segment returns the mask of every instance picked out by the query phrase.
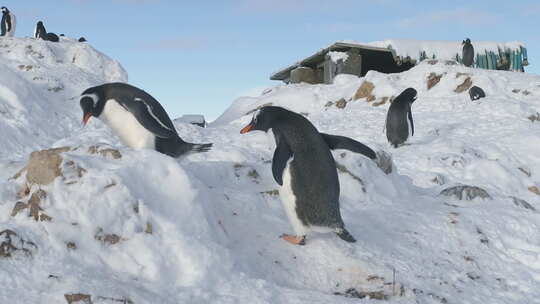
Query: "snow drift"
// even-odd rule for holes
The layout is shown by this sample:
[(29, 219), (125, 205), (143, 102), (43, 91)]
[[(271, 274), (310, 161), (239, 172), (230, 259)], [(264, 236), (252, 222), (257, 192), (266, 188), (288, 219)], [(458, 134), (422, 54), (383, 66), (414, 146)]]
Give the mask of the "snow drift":
[[(95, 303), (358, 303), (360, 297), (366, 303), (486, 303), (533, 303), (540, 295), (540, 229), (539, 200), (540, 173), (539, 114), (540, 77), (522, 73), (487, 71), (440, 63), (425, 63), (401, 74), (368, 73), (364, 78), (341, 75), (330, 85), (281, 85), (268, 89), (259, 97), (239, 98), (207, 129), (175, 121), (179, 135), (187, 141), (214, 142), (213, 150), (176, 160), (153, 151), (135, 151), (121, 145), (117, 138), (97, 120), (91, 120), (89, 128), (80, 129), (78, 103), (63, 103), (61, 108), (74, 119), (61, 134), (46, 129), (56, 121), (51, 119), (4, 129), (18, 142), (20, 154), (6, 154), (0, 165), (0, 249), (0, 267), (4, 270), (0, 278), (0, 302), (43, 303), (85, 301)], [(255, 132), (241, 136), (238, 130), (250, 120), (256, 108), (269, 104), (287, 107), (308, 117), (320, 131), (351, 137), (393, 157), (394, 171), (387, 175), (372, 160), (349, 152), (335, 151), (341, 185), (341, 206), (345, 224), (358, 243), (348, 244), (333, 235), (310, 235), (305, 246), (293, 246), (277, 238), (282, 233), (291, 231), (279, 199), (270, 167), (275, 141), (270, 134)], [(409, 144), (393, 150), (382, 132), (389, 101), (410, 85), (419, 92), (413, 107), (416, 131)], [(63, 146), (57, 177), (49, 184), (30, 183), (25, 152)], [(119, 69), (84, 79), (89, 85), (126, 76)], [(80, 88), (68, 88), (70, 75), (55, 71), (56, 65), (51, 64), (49, 73), (65, 83), (65, 98)], [(465, 86), (480, 85), (488, 97), (471, 103)], [(44, 86), (30, 81), (20, 85), (22, 91), (43, 92)], [(42, 128), (43, 140), (36, 142), (22, 135)], [(29, 101), (20, 105), (22, 117), (31, 117)], [(8, 94), (0, 93), (2, 107), (9, 103)], [(56, 93), (46, 93), (47, 103), (56, 100)], [(11, 59), (3, 57), (0, 64), (12, 66)], [(19, 77), (27, 72), (16, 68), (11, 70)], [(435, 79), (431, 88), (427, 89), (428, 79)], [(58, 108), (44, 108), (45, 115)]]

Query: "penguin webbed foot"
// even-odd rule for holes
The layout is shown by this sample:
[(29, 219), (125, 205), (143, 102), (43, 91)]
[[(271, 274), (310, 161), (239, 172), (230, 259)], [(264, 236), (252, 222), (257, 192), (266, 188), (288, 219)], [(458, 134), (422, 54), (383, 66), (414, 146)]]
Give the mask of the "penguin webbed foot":
[(279, 237), (282, 239), (292, 244), (296, 245), (300, 245), (302, 246), (306, 244), (305, 239), (305, 235), (301, 236), (296, 236), (287, 234), (283, 234)]

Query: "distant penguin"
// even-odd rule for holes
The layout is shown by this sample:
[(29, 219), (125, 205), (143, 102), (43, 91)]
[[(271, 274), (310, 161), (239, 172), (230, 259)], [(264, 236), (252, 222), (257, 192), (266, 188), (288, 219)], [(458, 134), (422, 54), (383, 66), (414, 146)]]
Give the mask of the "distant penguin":
[(254, 116), (250, 123), (241, 130), (241, 134), (256, 130), (267, 132), (272, 129), (276, 144), (272, 162), (272, 169), (273, 177), (280, 186), (280, 196), (289, 220), (296, 235), (283, 234), (281, 238), (290, 243), (304, 246), (306, 234), (311, 231), (320, 232), (334, 232), (342, 239), (348, 242), (355, 242), (354, 238), (345, 228), (339, 209), (339, 199), (340, 187), (335, 162), (330, 149), (345, 149), (362, 154), (372, 159), (376, 158), (375, 152), (361, 143), (349, 138), (321, 133), (303, 116), (280, 107), (267, 106), (260, 109)]
[(212, 144), (195, 144), (183, 141), (179, 136), (171, 120), (159, 102), (144, 91), (125, 83), (109, 83), (89, 88), (83, 92), (80, 98), (80, 105), (83, 111), (83, 126), (93, 116), (98, 118), (110, 127), (118, 136), (125, 145), (135, 149), (141, 149), (145, 148), (152, 149), (172, 157), (177, 157), (192, 152), (205, 152), (210, 150)]
[(410, 120), (411, 136), (414, 136), (414, 126), (411, 107), (412, 104), (416, 98), (417, 94), (416, 90), (412, 88), (408, 88), (392, 101), (388, 111), (385, 125), (386, 129), (386, 135), (389, 142), (396, 148), (407, 140), (409, 133), (409, 125), (406, 119)]
[(16, 19), (14, 14), (10, 12), (7, 8), (3, 6), (1, 9), (2, 13), (2, 17), (0, 27), (1, 31), (0, 36), (13, 37), (15, 33), (16, 25)]
[(87, 41), (84, 37), (80, 37), (78, 40), (78, 42), (86, 42)]
[(474, 49), (470, 39), (468, 37), (466, 40), (462, 42), (463, 48), (462, 47), (462, 52), (463, 64), (468, 67), (472, 66), (474, 62)]
[(481, 88), (476, 86), (472, 86), (469, 90), (470, 99), (473, 101), (486, 97), (485, 92)]
[(58, 42), (59, 38), (56, 34), (52, 33), (47, 33), (42, 21), (38, 21), (35, 29), (34, 36), (36, 39), (40, 39), (53, 42)]

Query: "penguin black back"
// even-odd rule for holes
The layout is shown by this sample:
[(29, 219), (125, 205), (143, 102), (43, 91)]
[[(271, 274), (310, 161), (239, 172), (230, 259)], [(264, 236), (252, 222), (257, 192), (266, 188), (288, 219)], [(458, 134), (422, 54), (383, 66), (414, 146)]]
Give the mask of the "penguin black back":
[(462, 52), (463, 64), (468, 67), (472, 66), (474, 62), (474, 49), (469, 38), (466, 39), (466, 40), (462, 42), (463, 48), (462, 47)]
[(469, 90), (469, 94), (471, 101), (473, 101), (486, 97), (484, 90), (477, 86), (472, 86)]
[[(152, 148), (171, 157), (178, 157), (189, 152), (205, 152), (211, 149), (212, 144), (194, 144), (183, 141), (179, 136), (170, 118), (159, 102), (149, 94), (140, 89), (125, 83), (108, 83), (98, 86), (89, 88), (82, 93), (80, 104), (83, 111), (83, 121), (84, 125), (92, 115), (99, 118), (109, 125), (120, 137), (126, 144), (135, 148)], [(151, 135), (152, 141), (143, 140)]]
[(385, 125), (386, 129), (386, 135), (389, 142), (396, 148), (407, 140), (409, 133), (409, 123), (406, 121), (409, 120), (411, 129), (411, 136), (414, 135), (414, 125), (411, 106), (417, 95), (417, 91), (412, 88), (408, 88), (392, 101), (388, 111)]

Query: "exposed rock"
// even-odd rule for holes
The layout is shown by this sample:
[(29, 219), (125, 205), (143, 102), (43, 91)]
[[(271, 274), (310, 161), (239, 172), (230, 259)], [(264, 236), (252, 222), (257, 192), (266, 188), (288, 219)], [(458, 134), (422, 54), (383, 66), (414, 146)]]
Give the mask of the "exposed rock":
[(427, 63), (431, 65), (434, 65), (438, 63), (438, 60), (434, 59), (430, 60), (427, 60)]
[(368, 81), (364, 81), (358, 89), (355, 94), (353, 98), (353, 100), (357, 100), (365, 97), (368, 102), (375, 100), (375, 96), (372, 93), (375, 87), (373, 83)]
[(531, 122), (540, 121), (540, 113), (537, 112), (536, 114), (531, 114), (533, 115), (528, 116), (528, 118)]
[(429, 90), (439, 83), (441, 79), (443, 76), (443, 74), (441, 74), (437, 75), (437, 74), (432, 72), (428, 77), (427, 82), (427, 89)]
[(30, 153), (30, 158), (26, 168), (27, 173), (26, 178), (29, 183), (32, 184), (46, 185), (51, 183), (55, 178), (62, 175), (61, 170), (62, 158), (60, 153), (66, 152), (71, 149), (68, 147), (57, 148), (38, 151)]
[(458, 94), (468, 90), (472, 85), (473, 84), (471, 78), (469, 77), (467, 77), (462, 84), (458, 85), (454, 91), (455, 93), (459, 93)]
[(531, 210), (536, 211), (536, 209), (530, 204), (526, 201), (515, 197), (511, 197), (511, 198), (516, 206)]
[(431, 180), (434, 184), (435, 183), (439, 185), (442, 185), (446, 183), (446, 181), (444, 177), (445, 176), (443, 176), (439, 174), (438, 174)]
[(95, 145), (88, 148), (88, 153), (93, 154), (98, 154), (106, 158), (119, 159), (123, 156), (121, 154), (118, 150), (110, 148), (100, 149), (100, 146)]
[(478, 197), (484, 199), (491, 199), (491, 196), (483, 189), (475, 186), (463, 185), (459, 185), (452, 187), (448, 188), (441, 191), (440, 195), (449, 196), (454, 196), (460, 200), (472, 200)]
[(540, 196), (540, 191), (538, 187), (534, 186), (530, 186), (529, 188), (528, 186), (528, 190), (533, 193)]
[(330, 107), (335, 103), (330, 101), (329, 101), (323, 106), (326, 107)]
[(77, 293), (75, 294), (66, 294), (64, 295), (66, 300), (68, 304), (93, 304), (92, 299), (91, 301), (91, 296), (87, 294)]
[(380, 300), (388, 300), (390, 296), (386, 295), (383, 291), (359, 291), (354, 288), (349, 288), (343, 293), (337, 292), (333, 293), (336, 295), (340, 295), (351, 298), (356, 298), (361, 299), (366, 298)]
[(525, 96), (527, 96), (531, 94), (531, 92), (527, 90), (523, 90), (525, 91), (522, 91), (522, 94)]
[(20, 201), (16, 203), (11, 213), (11, 216), (15, 216), (22, 211), (26, 209), (29, 209), (28, 217), (32, 217), (37, 221), (50, 221), (53, 219), (44, 213), (40, 205), (41, 201), (47, 197), (47, 193), (40, 189), (33, 193), (27, 203), (22, 202)]
[(99, 227), (98, 231), (94, 237), (95, 239), (104, 243), (105, 244), (113, 245), (119, 243), (122, 239), (119, 235), (112, 233), (114, 234), (107, 234), (103, 233), (103, 229)]
[(0, 232), (0, 258), (9, 258), (19, 251), (23, 253), (28, 256), (32, 256), (33, 252), (37, 251), (37, 246), (33, 242), (27, 241), (18, 236), (18, 235), (14, 230), (6, 229)]
[[(134, 302), (130, 299), (125, 297), (119, 298), (105, 297), (101, 296), (97, 296), (97, 301), (98, 299), (99, 303), (107, 303), (126, 304), (134, 304)], [(106, 302), (101, 302), (104, 301)]]
[(392, 173), (393, 169), (393, 163), (392, 158), (390, 154), (386, 152), (381, 150), (382, 151), (376, 151), (377, 159), (376, 157), (375, 162), (380, 169), (386, 174), (388, 174)]
[(67, 242), (66, 245), (67, 248), (71, 250), (73, 250), (77, 249), (77, 246), (75, 242)]
[(343, 98), (342, 98), (335, 103), (337, 108), (342, 109), (346, 107), (347, 103), (347, 101)]
[(275, 189), (271, 190), (260, 192), (261, 194), (265, 194), (273, 196), (275, 196), (279, 195), (279, 191), (278, 189)]
[(530, 169), (522, 167), (518, 167), (519, 170), (524, 173), (527, 177), (531, 177), (531, 173)]

